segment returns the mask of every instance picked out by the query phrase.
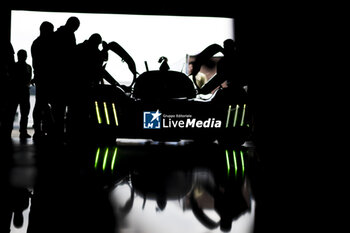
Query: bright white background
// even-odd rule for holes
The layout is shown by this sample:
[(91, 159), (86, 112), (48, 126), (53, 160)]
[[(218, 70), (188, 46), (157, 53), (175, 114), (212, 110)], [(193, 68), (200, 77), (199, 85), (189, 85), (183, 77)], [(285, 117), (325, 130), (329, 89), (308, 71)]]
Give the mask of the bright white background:
[[(19, 49), (25, 49), (28, 53), (27, 63), (31, 65), (31, 59), (30, 48), (33, 41), (39, 34), (39, 27), (43, 21), (48, 21), (52, 23), (56, 29), (65, 23), (70, 16), (76, 16), (81, 20), (80, 28), (75, 32), (78, 44), (89, 38), (92, 33), (99, 33), (106, 42), (114, 41), (120, 44), (133, 58), (136, 64), (137, 70), (140, 74), (145, 71), (144, 61), (147, 61), (150, 70), (155, 70), (159, 68), (158, 60), (161, 56), (165, 56), (169, 59), (169, 63), (171, 70), (181, 71), (185, 72), (185, 60), (186, 54), (193, 55), (197, 54), (209, 45), (215, 43), (222, 45), (224, 40), (229, 38), (234, 39), (233, 19), (227, 18), (199, 17), (159, 16), (110, 14), (62, 13), (23, 11), (12, 11), (11, 20), (11, 42), (16, 53)], [(128, 68), (126, 63), (122, 63), (120, 57), (110, 51), (107, 65), (107, 69), (117, 81), (123, 84), (127, 84), (132, 80), (132, 76)]]

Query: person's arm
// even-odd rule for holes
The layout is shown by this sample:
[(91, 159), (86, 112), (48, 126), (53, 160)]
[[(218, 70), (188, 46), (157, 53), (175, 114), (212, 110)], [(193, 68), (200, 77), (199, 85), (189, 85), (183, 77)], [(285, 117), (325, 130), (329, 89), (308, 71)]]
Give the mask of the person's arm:
[(27, 80), (27, 84), (29, 87), (31, 83), (32, 85), (32, 67), (31, 66), (27, 64), (26, 67), (27, 65), (27, 78), (26, 82)]

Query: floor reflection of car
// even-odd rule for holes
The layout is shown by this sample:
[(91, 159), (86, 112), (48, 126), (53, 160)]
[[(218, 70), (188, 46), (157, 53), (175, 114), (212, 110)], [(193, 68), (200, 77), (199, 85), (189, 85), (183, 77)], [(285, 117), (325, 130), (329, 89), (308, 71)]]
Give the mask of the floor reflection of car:
[[(97, 175), (108, 180), (114, 201), (114, 205), (121, 220), (129, 222), (131, 229), (137, 215), (144, 213), (146, 219), (152, 211), (166, 214), (175, 212), (182, 213), (189, 211), (193, 212), (191, 220), (196, 224), (200, 224), (209, 230), (219, 228), (223, 231), (230, 231), (233, 225), (241, 216), (252, 212), (252, 200), (247, 173), (249, 172), (249, 151), (244, 147), (226, 149), (215, 144), (205, 147), (190, 144), (183, 146), (144, 145), (137, 148), (117, 145), (111, 146), (97, 146), (93, 154), (93, 162), (91, 163)], [(182, 152), (192, 153), (191, 158), (185, 157)], [(211, 153), (216, 153), (215, 158)], [(168, 159), (164, 158), (165, 153)]]

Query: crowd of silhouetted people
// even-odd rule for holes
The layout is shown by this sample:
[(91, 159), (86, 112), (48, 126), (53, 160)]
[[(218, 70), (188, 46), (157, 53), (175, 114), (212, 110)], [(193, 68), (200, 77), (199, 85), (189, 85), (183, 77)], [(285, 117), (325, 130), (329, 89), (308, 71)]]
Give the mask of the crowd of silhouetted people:
[[(31, 51), (27, 51), (20, 49), (17, 54), (18, 60), (16, 63), (14, 57), (15, 53), (11, 43), (8, 43), (1, 55), (4, 61), (1, 66), (1, 82), (3, 86), (0, 97), (1, 101), (0, 106), (1, 115), (0, 122), (0, 129), (2, 138), (11, 139), (12, 131), (17, 109), (20, 105), (20, 139), (25, 140), (32, 137), (34, 141), (39, 140), (46, 136), (50, 136), (58, 142), (66, 141), (67, 129), (66, 125), (74, 125), (78, 120), (84, 122), (84, 118), (87, 114), (83, 114), (87, 109), (84, 100), (88, 94), (89, 87), (100, 82), (102, 78), (101, 73), (103, 69), (103, 62), (107, 60), (107, 45), (101, 51), (98, 47), (102, 42), (102, 38), (98, 33), (92, 34), (90, 38), (79, 44), (76, 43), (75, 32), (80, 27), (80, 20), (76, 17), (70, 17), (67, 21), (65, 25), (61, 26), (55, 30), (53, 24), (46, 21), (41, 24), (40, 29), (40, 35), (32, 42)], [(28, 119), (30, 107), (30, 95), (29, 91), (30, 85), (35, 85), (36, 89), (35, 95), (36, 99), (33, 111), (33, 123), (34, 135), (29, 135), (27, 131)], [(27, 52), (30, 52), (32, 56), (32, 66), (26, 63)], [(68, 113), (72, 116), (67, 117)], [(78, 115), (76, 118), (74, 112)]]
[[(3, 59), (0, 69), (0, 76), (3, 87), (0, 98), (0, 132), (2, 137), (11, 139), (12, 131), (17, 109), (20, 105), (20, 139), (24, 140), (33, 137), (34, 141), (39, 141), (47, 136), (58, 142), (64, 142), (79, 135), (88, 121), (88, 100), (90, 87), (100, 83), (103, 79), (114, 85), (118, 84), (110, 75), (106, 75), (103, 64), (108, 58), (108, 49), (122, 55), (123, 60), (127, 61), (130, 69), (135, 76), (137, 72), (132, 58), (115, 42), (109, 43), (103, 42), (101, 35), (94, 33), (86, 40), (80, 44), (76, 44), (75, 32), (79, 29), (80, 23), (78, 17), (70, 17), (65, 24), (55, 30), (54, 25), (46, 21), (41, 24), (39, 36), (33, 42), (31, 48), (32, 66), (26, 63), (27, 51), (20, 49), (17, 53), (17, 63), (14, 57), (14, 50), (10, 42), (5, 47), (1, 53)], [(210, 93), (226, 81), (233, 83), (232, 74), (232, 65), (237, 63), (235, 42), (229, 39), (224, 42), (224, 47), (214, 44), (209, 46), (198, 55), (192, 66), (192, 72), (188, 75), (193, 76), (193, 81), (199, 93), (204, 94)], [(222, 52), (225, 56), (218, 64), (218, 71), (215, 77), (204, 81), (198, 80), (198, 76), (201, 65), (218, 52)], [(31, 84), (36, 86), (36, 99), (33, 111), (33, 123), (34, 135), (29, 135), (27, 129), (30, 106), (30, 99), (29, 88)], [(159, 70), (169, 70), (166, 58), (162, 56), (159, 62), (163, 62)], [(233, 86), (242, 86), (235, 77), (236, 82)], [(102, 43), (102, 49), (98, 48)]]

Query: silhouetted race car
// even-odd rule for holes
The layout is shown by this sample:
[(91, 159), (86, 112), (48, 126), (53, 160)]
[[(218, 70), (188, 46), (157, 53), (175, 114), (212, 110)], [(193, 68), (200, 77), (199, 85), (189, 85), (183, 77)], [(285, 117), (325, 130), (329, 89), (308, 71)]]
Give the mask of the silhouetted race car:
[[(218, 64), (218, 72), (200, 89), (191, 78), (183, 73), (169, 70), (165, 59), (159, 70), (147, 71), (137, 76), (135, 63), (129, 54), (120, 46), (116, 42), (109, 43), (110, 49), (120, 56), (126, 61), (134, 77), (133, 81), (130, 86), (117, 85), (98, 85), (93, 88), (90, 102), (90, 124), (96, 138), (101, 140), (121, 138), (141, 138), (165, 141), (169, 140), (192, 139), (205, 141), (210, 140), (215, 140), (226, 143), (241, 144), (249, 138), (251, 131), (251, 115), (249, 110), (248, 97), (246, 90), (243, 86), (231, 81), (231, 77), (227, 78), (219, 71), (220, 65)], [(203, 62), (218, 52), (223, 52), (222, 64), (225, 65), (226, 51), (218, 45), (212, 45), (198, 55), (194, 67), (193, 78)], [(226, 81), (228, 86), (223, 88), (220, 84)], [(109, 76), (106, 70), (104, 75)]]

